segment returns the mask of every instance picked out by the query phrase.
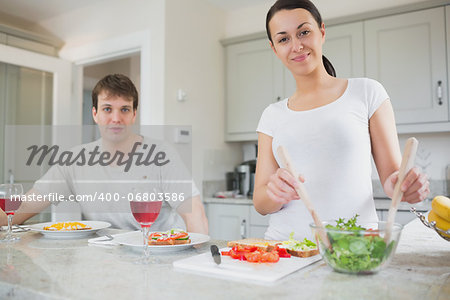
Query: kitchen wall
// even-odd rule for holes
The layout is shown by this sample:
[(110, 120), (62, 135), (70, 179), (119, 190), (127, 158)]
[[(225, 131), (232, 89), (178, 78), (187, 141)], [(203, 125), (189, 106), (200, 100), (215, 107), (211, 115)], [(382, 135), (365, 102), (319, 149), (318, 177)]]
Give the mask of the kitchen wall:
[[(134, 0), (127, 1), (115, 0), (107, 0), (46, 20), (37, 25), (50, 31), (66, 42), (60, 52), (62, 57), (81, 46), (93, 42), (112, 38), (143, 30), (151, 30), (151, 63), (153, 76), (151, 97), (160, 97), (164, 98), (165, 124), (178, 125), (191, 125), (193, 130), (192, 148), (193, 158), (192, 165), (194, 180), (202, 191), (202, 180), (224, 180), (225, 172), (232, 170), (235, 165), (242, 160), (242, 152), (238, 144), (228, 144), (224, 142), (224, 52), (219, 40), (224, 37), (225, 19), (225, 12), (214, 6), (205, 0), (191, 0), (187, 1), (173, 0), (150, 0), (146, 1)], [(178, 89), (183, 89), (187, 94), (187, 101), (177, 102), (176, 96)], [(148, 112), (141, 111), (141, 115)]]
[[(224, 142), (225, 93), (224, 84), (224, 51), (219, 41), (224, 36), (225, 18), (224, 12), (206, 1), (202, 0), (181, 1), (177, 0), (167, 0), (166, 5), (165, 80), (165, 87), (166, 123), (171, 125), (188, 124), (192, 126), (193, 134), (193, 165), (194, 178), (205, 180), (225, 180), (225, 172), (230, 171), (242, 158), (241, 150), (238, 144)], [(176, 100), (178, 88), (186, 92), (186, 100), (182, 102)], [(197, 185), (201, 185), (201, 181), (197, 179)]]

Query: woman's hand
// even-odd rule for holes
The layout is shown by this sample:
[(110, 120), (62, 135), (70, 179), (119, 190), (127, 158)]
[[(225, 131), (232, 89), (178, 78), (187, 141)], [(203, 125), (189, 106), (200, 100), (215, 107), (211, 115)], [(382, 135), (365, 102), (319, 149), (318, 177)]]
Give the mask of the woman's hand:
[[(400, 200), (411, 204), (423, 201), (428, 195), (430, 191), (429, 188), (429, 182), (426, 174), (420, 172), (420, 171), (417, 167), (413, 167), (408, 173), (405, 177), (400, 189), (403, 193), (403, 198)], [(387, 195), (392, 198), (395, 185), (398, 179), (398, 170), (390, 175), (387, 179), (384, 184), (384, 190)]]
[[(297, 186), (295, 179), (287, 170), (283, 168), (278, 168), (276, 173), (271, 175), (267, 184), (267, 194), (272, 201), (279, 203), (284, 204), (288, 203), (293, 200), (298, 200), (300, 199), (295, 189)], [(303, 182), (305, 181), (303, 177), (299, 176), (300, 181)]]

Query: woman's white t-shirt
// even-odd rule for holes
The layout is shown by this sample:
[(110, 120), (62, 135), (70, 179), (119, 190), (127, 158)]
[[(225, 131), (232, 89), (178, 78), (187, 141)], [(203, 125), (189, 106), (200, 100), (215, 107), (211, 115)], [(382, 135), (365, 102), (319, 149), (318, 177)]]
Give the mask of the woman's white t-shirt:
[[(341, 97), (329, 104), (306, 111), (294, 111), (288, 108), (288, 99), (269, 105), (264, 111), (258, 124), (257, 131), (272, 137), (272, 150), (277, 163), (282, 166), (276, 152), (278, 146), (283, 145), (291, 156), (296, 170), (305, 177), (304, 185), (321, 220), (334, 220), (340, 218), (349, 218), (359, 214), (358, 221), (378, 221), (374, 205), (371, 178), (372, 169), (371, 158), (371, 144), (369, 130), (369, 120), (382, 103), (389, 98), (383, 86), (375, 80), (364, 78), (348, 78), (348, 85)], [(268, 229), (265, 234), (266, 239), (286, 240), (291, 232), (295, 231), (295, 237), (299, 239), (312, 236), (309, 224), (313, 221), (303, 202), (299, 200), (290, 202), (271, 215)]]

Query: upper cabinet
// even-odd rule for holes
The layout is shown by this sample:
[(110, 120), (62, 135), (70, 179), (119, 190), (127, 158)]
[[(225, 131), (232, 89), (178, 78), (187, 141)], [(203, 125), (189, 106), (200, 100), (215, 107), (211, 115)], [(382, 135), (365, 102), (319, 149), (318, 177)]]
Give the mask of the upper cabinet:
[(326, 28), (325, 42), (323, 45), (323, 54), (332, 64), (336, 71), (336, 75), (341, 78), (364, 77), (364, 43), (363, 22), (351, 23), (331, 26)]
[(397, 15), (365, 21), (366, 76), (380, 81), (386, 89), (390, 97), (395, 113), (397, 124), (405, 124), (435, 122), (449, 122), (447, 90), (445, 12), (444, 7), (437, 8)]
[[(358, 77), (367, 77), (375, 79), (382, 83), (389, 94), (395, 113), (398, 133), (438, 132), (450, 131), (450, 120), (448, 87), (450, 83), (450, 68), (447, 63), (450, 53), (450, 30), (445, 30), (450, 24), (450, 6), (441, 6), (436, 8), (424, 9), (387, 16), (372, 15), (368, 18), (352, 18), (353, 22), (347, 23), (340, 22), (326, 28), (326, 40), (323, 47), (323, 53), (331, 62), (336, 69), (337, 77), (345, 78)], [(259, 38), (246, 41), (242, 37), (235, 43), (229, 44), (225, 43), (227, 56), (227, 112), (226, 141), (235, 141), (256, 140), (257, 136), (255, 130), (262, 112), (267, 105), (290, 96), (296, 90), (295, 82), (290, 72), (279, 61), (270, 48), (266, 37), (261, 34)]]
[(263, 111), (269, 104), (282, 99), (283, 95), (283, 67), (281, 63), (274, 54), (266, 38), (249, 41), (230, 45), (226, 47), (227, 92), (226, 99), (226, 137), (227, 141), (257, 140), (256, 128), (260, 117)]

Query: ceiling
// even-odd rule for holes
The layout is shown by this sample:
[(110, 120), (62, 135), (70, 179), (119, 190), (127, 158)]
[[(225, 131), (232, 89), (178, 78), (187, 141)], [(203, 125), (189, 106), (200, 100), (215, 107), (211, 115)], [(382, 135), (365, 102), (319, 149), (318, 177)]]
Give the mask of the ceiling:
[[(26, 20), (33, 23), (38, 23), (41, 21), (67, 12), (73, 10), (99, 2), (108, 0), (0, 0), (0, 11), (6, 14)], [(273, 2), (275, 0), (206, 0), (225, 10), (229, 11), (249, 6)]]

